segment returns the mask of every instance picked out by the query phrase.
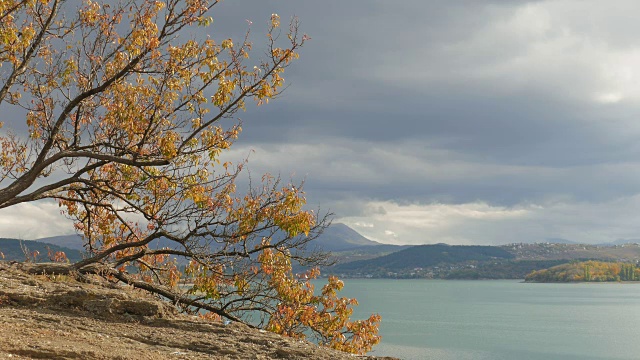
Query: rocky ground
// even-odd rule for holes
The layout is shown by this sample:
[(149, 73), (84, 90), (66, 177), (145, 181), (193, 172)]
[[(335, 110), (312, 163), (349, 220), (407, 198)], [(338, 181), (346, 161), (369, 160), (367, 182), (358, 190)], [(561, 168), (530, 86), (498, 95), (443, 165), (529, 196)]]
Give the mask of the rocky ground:
[(320, 347), (308, 342), (281, 337), (275, 334), (253, 329), (239, 323), (225, 324), (203, 320), (197, 317), (178, 314), (171, 305), (133, 289), (120, 287), (96, 279), (91, 283), (78, 282), (66, 276), (55, 276), (29, 275), (23, 269), (21, 264), (0, 262), (0, 359), (234, 359), (376, 359), (372, 357), (359, 357)]

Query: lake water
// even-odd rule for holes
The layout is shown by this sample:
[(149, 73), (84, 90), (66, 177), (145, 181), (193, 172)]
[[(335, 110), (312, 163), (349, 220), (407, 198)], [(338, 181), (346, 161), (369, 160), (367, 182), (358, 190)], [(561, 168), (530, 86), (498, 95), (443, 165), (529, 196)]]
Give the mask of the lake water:
[(373, 355), (388, 355), (408, 359), (464, 360), (550, 360), (555, 359), (588, 360), (640, 359), (640, 284), (609, 283), (605, 284), (534, 284), (517, 281), (463, 281), (346, 279), (342, 296), (357, 297), (360, 303), (353, 315), (359, 319), (375, 311), (383, 315), (380, 332), (383, 337), (381, 344), (374, 348)]

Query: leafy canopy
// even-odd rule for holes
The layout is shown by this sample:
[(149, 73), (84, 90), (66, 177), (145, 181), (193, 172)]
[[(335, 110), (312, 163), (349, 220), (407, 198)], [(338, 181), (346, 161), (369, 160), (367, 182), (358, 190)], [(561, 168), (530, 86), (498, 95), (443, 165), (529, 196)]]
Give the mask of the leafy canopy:
[(85, 240), (88, 257), (67, 267), (80, 275), (93, 272), (160, 294), (188, 310), (207, 310), (210, 318), (222, 317), (259, 326), (293, 337), (315, 336), (321, 343), (346, 351), (364, 353), (377, 343), (377, 314), (364, 321), (349, 321), (355, 300), (336, 296), (343, 284), (333, 277), (318, 295), (309, 281), (319, 275), (315, 268), (300, 276), (292, 274), (292, 261), (315, 266), (325, 259), (324, 254), (305, 251), (306, 245), (327, 225), (327, 218), (306, 210), (303, 189), (266, 175), (243, 196), (236, 191), (236, 182), (245, 163), (220, 162), (220, 155), (231, 146), (242, 130), (238, 121), (222, 124), (251, 103), (261, 105), (278, 96), (284, 85), (283, 72), (309, 37), (299, 33), (295, 18), (283, 31), (277, 14), (270, 15), (265, 41), (266, 55), (260, 60), (253, 60), (249, 31), (243, 39), (216, 39), (212, 16), (217, 14), (218, 0), (124, 0), (118, 1), (0, 0), (0, 106), (5, 127), (0, 134), (0, 209), (45, 199), (54, 199)]

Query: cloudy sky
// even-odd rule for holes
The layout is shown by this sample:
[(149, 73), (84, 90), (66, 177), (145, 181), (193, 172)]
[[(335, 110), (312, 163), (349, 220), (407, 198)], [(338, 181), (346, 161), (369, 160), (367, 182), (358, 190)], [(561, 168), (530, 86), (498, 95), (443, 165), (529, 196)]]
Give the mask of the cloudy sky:
[[(251, 173), (280, 173), (283, 178), (304, 179), (309, 205), (333, 212), (336, 221), (345, 223), (371, 239), (386, 243), (413, 244), (446, 242), (453, 244), (493, 244), (561, 238), (588, 243), (640, 238), (640, 24), (637, 20), (640, 4), (636, 1), (504, 1), (346, 0), (311, 1), (289, 0), (226, 0), (214, 13), (213, 37), (242, 34), (251, 19), (255, 44), (260, 43), (264, 24), (273, 12), (284, 18), (299, 16), (302, 30), (313, 38), (301, 51), (301, 58), (284, 74), (289, 87), (281, 99), (241, 115), (245, 132), (227, 157), (242, 158), (250, 154)], [(40, 217), (57, 216), (58, 207), (39, 204), (12, 210), (12, 214), (31, 213), (34, 225)], [(21, 226), (25, 238), (65, 233), (65, 224), (58, 222), (46, 229)], [(0, 236), (7, 236), (17, 221), (6, 211), (0, 218)]]

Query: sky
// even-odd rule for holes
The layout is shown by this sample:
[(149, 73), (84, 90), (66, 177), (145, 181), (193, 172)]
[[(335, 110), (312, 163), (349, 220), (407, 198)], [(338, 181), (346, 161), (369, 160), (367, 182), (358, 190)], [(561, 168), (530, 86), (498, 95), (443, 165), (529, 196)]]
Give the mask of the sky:
[[(495, 244), (542, 241), (555, 237), (588, 244), (640, 237), (640, 24), (637, 20), (640, 4), (636, 1), (511, 1), (339, 0), (315, 1), (284, 0), (227, 0), (214, 9), (213, 38), (240, 37), (252, 20), (252, 37), (257, 49), (264, 38), (264, 26), (273, 12), (285, 20), (297, 15), (301, 30), (312, 38), (301, 51), (301, 57), (284, 73), (288, 88), (281, 98), (241, 114), (244, 132), (226, 156), (230, 159), (248, 158), (252, 175), (267, 172), (304, 183), (309, 206), (334, 213), (334, 222), (343, 222), (374, 241), (397, 244)], [(70, 233), (69, 224), (61, 220), (56, 204), (29, 204), (0, 213), (0, 236), (16, 235), (32, 238)], [(39, 226), (44, 218), (49, 226)]]

